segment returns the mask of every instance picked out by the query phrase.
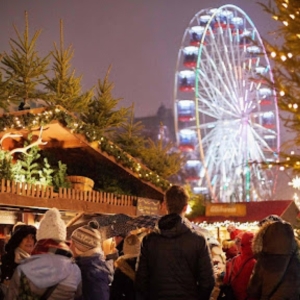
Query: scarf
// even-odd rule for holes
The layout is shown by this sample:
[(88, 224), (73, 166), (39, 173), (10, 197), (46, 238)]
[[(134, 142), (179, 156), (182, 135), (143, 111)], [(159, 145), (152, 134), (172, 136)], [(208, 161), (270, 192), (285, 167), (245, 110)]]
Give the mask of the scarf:
[(25, 259), (26, 258), (30, 257), (30, 254), (29, 254), (25, 251), (19, 247), (18, 246), (15, 250), (15, 256), (14, 260), (16, 264), (20, 264), (21, 260)]
[(68, 245), (63, 241), (56, 240), (50, 239), (42, 239), (37, 242), (31, 254), (32, 255), (51, 253), (65, 256), (70, 258), (74, 256), (73, 255)]

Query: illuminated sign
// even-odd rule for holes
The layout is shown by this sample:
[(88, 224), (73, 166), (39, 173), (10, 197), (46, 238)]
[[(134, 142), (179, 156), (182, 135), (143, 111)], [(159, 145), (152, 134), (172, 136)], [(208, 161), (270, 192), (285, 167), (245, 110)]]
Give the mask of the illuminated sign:
[(233, 203), (223, 204), (215, 203), (217, 204), (207, 204), (206, 207), (205, 215), (208, 216), (237, 216), (241, 217), (246, 215), (246, 205), (241, 203), (239, 203), (231, 204)]

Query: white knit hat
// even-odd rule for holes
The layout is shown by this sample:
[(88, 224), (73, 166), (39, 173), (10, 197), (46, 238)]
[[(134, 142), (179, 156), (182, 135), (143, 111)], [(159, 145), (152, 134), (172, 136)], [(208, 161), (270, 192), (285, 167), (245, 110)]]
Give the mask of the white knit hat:
[(79, 254), (83, 253), (92, 249), (93, 249), (97, 248), (102, 250), (101, 244), (102, 240), (101, 239), (101, 235), (98, 229), (99, 229), (99, 225), (97, 221), (93, 220), (93, 221), (89, 222), (89, 224), (78, 228), (74, 230), (71, 236), (72, 244), (74, 245), (76, 253)]
[(50, 208), (44, 215), (40, 223), (39, 228), (36, 235), (37, 241), (44, 239), (50, 239), (64, 241), (66, 240), (66, 226), (65, 222), (61, 219), (60, 211), (56, 208)]

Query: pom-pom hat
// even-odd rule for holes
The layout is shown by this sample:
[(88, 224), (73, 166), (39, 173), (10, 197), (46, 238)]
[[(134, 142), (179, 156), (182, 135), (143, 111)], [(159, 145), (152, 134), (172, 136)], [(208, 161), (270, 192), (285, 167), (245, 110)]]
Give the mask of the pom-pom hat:
[(61, 215), (58, 209), (56, 208), (50, 208), (44, 215), (40, 223), (40, 225), (36, 235), (37, 240), (50, 239), (62, 241), (65, 241), (67, 233), (66, 229), (66, 225), (64, 221), (62, 220)]
[(102, 242), (100, 233), (98, 229), (99, 225), (97, 221), (90, 221), (89, 224), (78, 228), (73, 232), (71, 236), (72, 243), (74, 246), (76, 254), (80, 254), (96, 248), (101, 249), (101, 242)]

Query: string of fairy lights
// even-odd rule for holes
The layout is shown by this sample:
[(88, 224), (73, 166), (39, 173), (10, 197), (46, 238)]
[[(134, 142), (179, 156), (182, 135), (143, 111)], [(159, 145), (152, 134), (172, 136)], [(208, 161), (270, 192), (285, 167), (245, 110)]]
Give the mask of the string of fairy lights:
[(85, 136), (88, 142), (96, 144), (100, 150), (115, 158), (116, 162), (129, 169), (142, 180), (152, 183), (155, 186), (165, 190), (171, 185), (168, 181), (139, 163), (138, 161), (109, 140), (93, 125), (85, 123), (66, 111), (61, 106), (56, 106), (54, 107), (48, 107), (38, 113), (33, 113), (29, 110), (25, 113), (20, 115), (4, 114), (0, 119), (0, 131), (6, 132), (4, 131), (15, 129), (15, 130), (26, 129), (30, 130), (35, 127), (40, 126), (44, 126), (48, 124), (52, 121), (56, 120), (72, 132)]

